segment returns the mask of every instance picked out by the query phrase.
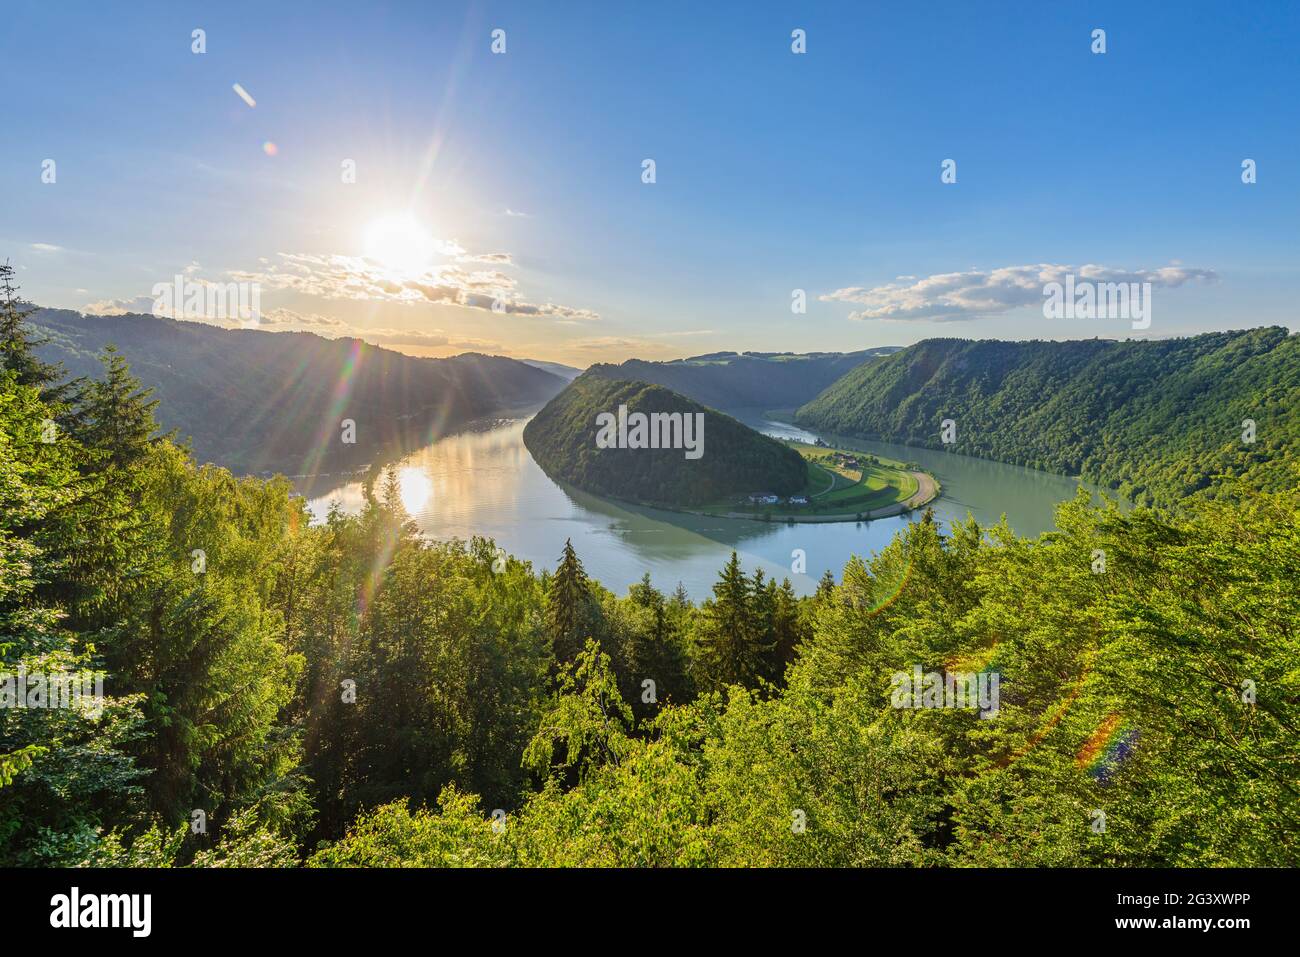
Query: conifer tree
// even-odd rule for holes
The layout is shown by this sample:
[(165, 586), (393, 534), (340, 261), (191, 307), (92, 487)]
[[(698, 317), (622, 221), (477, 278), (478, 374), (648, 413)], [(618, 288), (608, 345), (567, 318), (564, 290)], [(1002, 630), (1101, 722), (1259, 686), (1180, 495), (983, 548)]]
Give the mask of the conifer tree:
[(546, 618), (556, 661), (562, 663), (572, 660), (582, 648), (592, 624), (591, 598), (587, 576), (570, 540), (566, 539), (560, 562), (548, 585), (546, 596)]
[(153, 413), (159, 403), (131, 372), (124, 356), (111, 343), (102, 351), (101, 360), (105, 368), (105, 377), (88, 384), (82, 391), (78, 437), (87, 446), (98, 449), (106, 454), (107, 464), (118, 469), (128, 469), (140, 462), (155, 443), (158, 429)]
[[(647, 572), (639, 583), (630, 588), (629, 597), (634, 604), (648, 613), (640, 618), (644, 625), (629, 628), (622, 647), (622, 657), (629, 672), (627, 696), (638, 719), (648, 718), (657, 713), (664, 701), (684, 702), (691, 696), (686, 657), (680, 626), (682, 619), (658, 589), (654, 588)], [(647, 677), (655, 681), (655, 701), (642, 700), (643, 682)]]
[(824, 600), (831, 597), (836, 586), (835, 578), (829, 567), (823, 574), (820, 579), (815, 594), (816, 599), (820, 600)]
[(734, 551), (713, 587), (713, 597), (703, 604), (696, 636), (697, 654), (697, 684), (704, 689), (719, 689), (735, 683), (752, 688), (765, 673), (764, 653), (769, 647), (760, 628), (756, 626), (751, 614), (752, 582), (745, 575)]
[(35, 354), (35, 350), (44, 340), (32, 334), (26, 317), (33, 307), (18, 296), (18, 288), (13, 282), (15, 271), (12, 265), (7, 261), (0, 265), (0, 370), (13, 370), (17, 384), (33, 386), (40, 390), (42, 399), (47, 403), (59, 402), (67, 388), (54, 385), (65, 375), (61, 367), (43, 362)]
[(771, 676), (773, 681), (783, 685), (786, 668), (795, 660), (798, 647), (808, 636), (809, 631), (802, 615), (799, 601), (787, 577), (778, 589), (774, 579), (768, 584), (772, 591), (772, 625)]

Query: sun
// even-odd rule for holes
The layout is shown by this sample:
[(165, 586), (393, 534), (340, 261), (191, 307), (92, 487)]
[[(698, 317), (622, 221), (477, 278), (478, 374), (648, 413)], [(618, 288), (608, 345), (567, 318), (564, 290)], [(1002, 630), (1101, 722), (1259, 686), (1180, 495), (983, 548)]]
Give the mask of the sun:
[(402, 213), (385, 216), (372, 222), (365, 230), (363, 240), (365, 255), (391, 270), (402, 273), (416, 273), (430, 266), (438, 247), (433, 237), (411, 213)]

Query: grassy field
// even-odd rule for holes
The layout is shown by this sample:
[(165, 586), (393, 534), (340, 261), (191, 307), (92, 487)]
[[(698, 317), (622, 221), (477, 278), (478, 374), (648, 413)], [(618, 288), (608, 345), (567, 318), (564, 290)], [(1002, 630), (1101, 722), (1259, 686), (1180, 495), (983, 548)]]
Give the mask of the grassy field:
[[(858, 451), (827, 448), (794, 442), (789, 442), (806, 460), (808, 479), (802, 494), (810, 498), (807, 505), (775, 504), (769, 505), (751, 504), (743, 500), (716, 503), (703, 511), (718, 514), (742, 514), (781, 520), (795, 518), (826, 520), (836, 517), (850, 518), (867, 517), (869, 513), (905, 502), (917, 493), (919, 486), (917, 476), (902, 463)], [(848, 464), (847, 459), (856, 460), (856, 464)]]

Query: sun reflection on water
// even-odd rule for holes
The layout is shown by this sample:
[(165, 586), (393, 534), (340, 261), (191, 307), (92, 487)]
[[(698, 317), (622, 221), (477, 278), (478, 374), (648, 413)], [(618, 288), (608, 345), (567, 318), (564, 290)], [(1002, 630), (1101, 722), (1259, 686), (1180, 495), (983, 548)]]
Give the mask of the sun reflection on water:
[(417, 466), (408, 466), (399, 470), (398, 479), (402, 504), (408, 514), (414, 516), (424, 511), (433, 495), (433, 484), (425, 470)]

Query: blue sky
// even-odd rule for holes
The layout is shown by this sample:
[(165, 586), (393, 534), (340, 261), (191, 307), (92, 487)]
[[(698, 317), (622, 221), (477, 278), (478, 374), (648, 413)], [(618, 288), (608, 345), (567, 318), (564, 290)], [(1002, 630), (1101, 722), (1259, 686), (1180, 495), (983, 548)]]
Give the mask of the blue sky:
[[(103, 311), (148, 309), (152, 286), (181, 273), (196, 280), (260, 282), (265, 326), (356, 335), (422, 355), (478, 350), (585, 364), (629, 357), (664, 358), (723, 349), (846, 350), (945, 336), (994, 339), (1133, 335), (1126, 320), (1046, 320), (1029, 278), (1093, 264), (1126, 276), (1156, 273), (1151, 337), (1278, 323), (1300, 329), (1300, 130), (1295, 106), (1300, 89), (1300, 4), (1256, 3), (1247, 15), (1227, 3), (641, 4), (621, 3), (65, 4), (8, 4), (0, 46), (8, 141), (0, 154), (0, 253), (18, 265), (25, 296), (44, 305)], [(432, 243), (428, 264), (387, 259), (406, 228)], [(1242, 159), (1257, 161), (1258, 183), (1241, 183)], [(791, 314), (791, 292), (806, 289), (807, 314)], [(957, 183), (940, 183), (941, 161), (957, 161)], [(1106, 29), (1106, 54), (1090, 52), (1092, 29)], [(790, 32), (806, 30), (807, 53), (792, 54)], [(643, 159), (655, 159), (657, 183), (641, 183)], [(490, 32), (505, 29), (506, 53), (493, 55)], [(207, 53), (191, 52), (193, 29), (206, 31)], [(57, 182), (41, 183), (43, 160), (56, 160)], [(345, 159), (356, 161), (356, 183), (340, 181)], [(257, 101), (251, 108), (231, 89), (237, 82)]]

